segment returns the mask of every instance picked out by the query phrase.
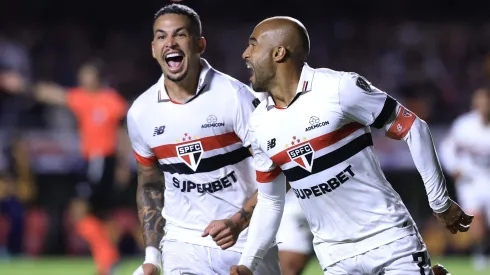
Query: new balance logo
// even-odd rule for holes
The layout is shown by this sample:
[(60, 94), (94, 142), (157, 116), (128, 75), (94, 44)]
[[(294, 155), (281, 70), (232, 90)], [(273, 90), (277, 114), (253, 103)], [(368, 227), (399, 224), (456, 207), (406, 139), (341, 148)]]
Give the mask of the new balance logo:
[(153, 136), (160, 135), (164, 133), (165, 127), (166, 126), (158, 126), (160, 127), (155, 127), (153, 134)]
[(268, 141), (267, 142), (267, 150), (269, 150), (275, 147), (276, 143), (276, 139), (274, 138)]

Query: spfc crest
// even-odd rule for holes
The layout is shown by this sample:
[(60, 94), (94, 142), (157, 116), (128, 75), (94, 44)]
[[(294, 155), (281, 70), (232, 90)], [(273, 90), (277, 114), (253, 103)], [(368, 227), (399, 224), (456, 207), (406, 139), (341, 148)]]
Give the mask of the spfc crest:
[(177, 156), (189, 167), (195, 172), (200, 162), (203, 151), (201, 141), (197, 141), (189, 143), (188, 143), (181, 145), (177, 145), (176, 148), (177, 152)]
[(412, 114), (409, 110), (405, 109), (403, 111), (403, 116), (406, 117), (412, 117)]
[(298, 147), (288, 150), (287, 152), (291, 160), (295, 161), (301, 167), (309, 172), (311, 172), (313, 164), (314, 156), (314, 151), (312, 147), (309, 142), (307, 143), (302, 145)]

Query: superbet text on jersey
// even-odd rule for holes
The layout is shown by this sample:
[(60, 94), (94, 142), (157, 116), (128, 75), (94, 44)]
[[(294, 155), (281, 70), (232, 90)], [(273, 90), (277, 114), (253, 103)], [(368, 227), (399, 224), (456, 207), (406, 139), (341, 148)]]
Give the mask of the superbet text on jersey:
[[(193, 244), (219, 248), (210, 237), (202, 238), (201, 233), (212, 220), (228, 218), (237, 212), (256, 190), (256, 183), (248, 139), (248, 119), (258, 103), (250, 88), (236, 80), (213, 69), (206, 61), (201, 59), (202, 68), (196, 96), (184, 104), (173, 102), (165, 92), (163, 75), (159, 81), (136, 100), (128, 113), (128, 130), (137, 161), (143, 165), (149, 165), (158, 162), (165, 176), (164, 208), (162, 213), (166, 221), (166, 233), (164, 239), (181, 241)], [(236, 245), (228, 250), (241, 251), (246, 235), (246, 230), (240, 237)]]
[[(322, 267), (352, 257), (410, 235), (418, 234), (415, 223), (398, 195), (384, 176), (374, 151), (370, 127), (381, 128), (386, 127), (387, 121), (395, 115), (396, 117), (386, 130), (389, 137), (396, 139), (401, 139), (406, 136), (415, 120), (416, 116), (397, 103), (397, 101), (373, 86), (364, 78), (355, 73), (339, 72), (327, 69), (313, 69), (305, 65), (303, 68), (296, 96), (287, 108), (280, 108), (274, 105), (272, 97), (267, 98), (257, 107), (250, 120), (251, 139), (258, 182), (270, 183), (283, 172), (304, 212), (314, 237), (313, 243)], [(430, 204), (433, 208), (448, 203), (446, 199)], [(275, 146), (270, 146), (273, 139)]]

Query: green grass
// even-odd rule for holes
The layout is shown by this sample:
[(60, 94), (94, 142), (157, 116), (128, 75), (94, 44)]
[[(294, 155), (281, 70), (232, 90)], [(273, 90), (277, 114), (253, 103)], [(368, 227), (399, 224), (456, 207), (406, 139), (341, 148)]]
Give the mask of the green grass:
[[(3, 275), (95, 275), (95, 269), (90, 258), (46, 258), (36, 259), (16, 258), (8, 261), (4, 261), (0, 260), (0, 274)], [(441, 258), (437, 259), (433, 259), (432, 263), (442, 263), (454, 275), (490, 275), (490, 269), (479, 272), (474, 271), (471, 267), (471, 261), (467, 258)], [(116, 275), (131, 275), (134, 270), (140, 265), (142, 259), (125, 259), (121, 264)], [(304, 274), (307, 275), (321, 275), (323, 274), (316, 260), (312, 260)]]

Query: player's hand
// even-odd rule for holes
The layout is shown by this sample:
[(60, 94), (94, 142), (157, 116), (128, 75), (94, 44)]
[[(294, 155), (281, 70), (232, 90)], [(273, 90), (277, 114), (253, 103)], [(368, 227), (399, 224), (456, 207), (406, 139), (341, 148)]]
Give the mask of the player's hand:
[(152, 264), (148, 263), (142, 265), (143, 273), (145, 275), (160, 275), (160, 271), (158, 267)]
[(210, 223), (205, 229), (202, 235), (204, 237), (211, 236), (218, 246), (220, 246), (223, 250), (233, 246), (237, 241), (238, 237), (241, 232), (241, 230), (238, 225), (234, 223), (231, 219), (224, 219), (222, 220), (215, 220)]
[(246, 267), (242, 265), (238, 265), (240, 266), (232, 266), (230, 271), (230, 275), (253, 275), (253, 273)]
[(144, 264), (143, 264), (136, 269), (133, 273), (132, 275), (159, 275), (161, 274), (159, 268), (156, 266), (152, 264), (148, 263)]
[(441, 264), (437, 264), (432, 267), (432, 272), (433, 270), (434, 275), (451, 275), (447, 269), (442, 265)]
[(444, 223), (446, 227), (452, 234), (456, 234), (458, 232), (465, 232), (469, 230), (472, 221), (474, 216), (466, 214), (460, 207), (456, 202), (452, 201), (452, 203), (449, 209), (442, 213), (434, 213), (434, 214), (438, 220)]

